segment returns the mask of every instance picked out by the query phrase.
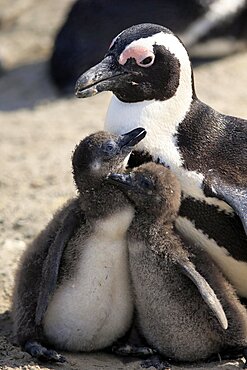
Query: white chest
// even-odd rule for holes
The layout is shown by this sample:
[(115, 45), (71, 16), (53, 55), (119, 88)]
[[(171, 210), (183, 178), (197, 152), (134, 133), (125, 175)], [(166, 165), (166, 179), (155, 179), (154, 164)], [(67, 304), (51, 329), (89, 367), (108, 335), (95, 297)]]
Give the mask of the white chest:
[(107, 113), (105, 124), (105, 129), (116, 134), (123, 134), (137, 127), (144, 127), (147, 131), (147, 136), (138, 144), (137, 149), (146, 151), (151, 154), (154, 160), (159, 160), (170, 167), (180, 180), (181, 186), (184, 196), (191, 196), (197, 199), (203, 200), (208, 204), (217, 206), (229, 213), (233, 212), (232, 208), (224, 202), (213, 197), (205, 197), (201, 187), (204, 179), (204, 175), (196, 171), (188, 171), (183, 168), (183, 159), (179, 151), (176, 138), (177, 129), (180, 122), (184, 119), (186, 114), (189, 110), (192, 101), (190, 92), (186, 93), (180, 91), (177, 95), (165, 102), (153, 101), (145, 101), (138, 103), (123, 103), (113, 96)]
[(66, 282), (58, 288), (54, 295), (46, 313), (44, 323), (45, 332), (50, 341), (58, 347), (75, 351), (89, 351), (99, 349), (110, 345), (127, 331), (131, 323), (133, 308), (128, 265), (127, 246), (125, 236), (128, 227), (133, 217), (134, 210), (128, 208), (112, 217), (97, 223), (94, 233), (86, 240), (80, 240), (82, 253), (78, 262), (78, 269), (75, 278)]

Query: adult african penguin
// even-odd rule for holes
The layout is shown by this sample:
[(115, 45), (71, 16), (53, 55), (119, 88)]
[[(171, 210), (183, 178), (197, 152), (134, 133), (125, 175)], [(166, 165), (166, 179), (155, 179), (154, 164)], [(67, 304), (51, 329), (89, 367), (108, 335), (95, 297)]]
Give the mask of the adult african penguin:
[(113, 91), (113, 96), (106, 116), (105, 129), (115, 133), (121, 133), (142, 125), (147, 131), (147, 136), (138, 146), (138, 151), (149, 155), (152, 160), (160, 162), (171, 169), (178, 177), (181, 183), (183, 196), (180, 213), (176, 223), (178, 229), (187, 239), (206, 249), (218, 264), (241, 296), (247, 297), (247, 240), (246, 236), (247, 226), (247, 121), (242, 119), (221, 114), (199, 100), (196, 95), (191, 64), (187, 51), (179, 39), (169, 30), (163, 26), (152, 24), (139, 24), (125, 30), (114, 38), (103, 60), (82, 75), (78, 80), (76, 86), (76, 97), (88, 97), (106, 90)]

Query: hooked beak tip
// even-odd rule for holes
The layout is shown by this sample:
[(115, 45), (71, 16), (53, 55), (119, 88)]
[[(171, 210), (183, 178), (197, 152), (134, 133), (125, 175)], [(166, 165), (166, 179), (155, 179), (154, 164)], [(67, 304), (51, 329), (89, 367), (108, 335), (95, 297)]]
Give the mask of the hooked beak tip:
[(98, 92), (97, 87), (93, 86), (94, 87), (91, 87), (83, 89), (76, 89), (75, 92), (75, 96), (78, 98), (84, 98), (93, 96), (97, 94)]
[(140, 127), (137, 128), (127, 133), (122, 135), (121, 138), (120, 143), (119, 143), (121, 148), (125, 147), (130, 148), (131, 148), (138, 144), (146, 135), (146, 131), (144, 128)]
[(97, 94), (98, 93), (107, 89), (106, 82), (111, 78), (113, 73), (110, 67), (111, 66), (109, 56), (99, 63), (88, 70), (81, 75), (78, 79), (75, 86), (75, 93), (76, 97), (81, 98), (89, 97)]
[(95, 85), (95, 81), (93, 79), (82, 75), (77, 81), (76, 83), (75, 90), (75, 96), (78, 98), (84, 98), (93, 96), (97, 94), (98, 92), (97, 85)]

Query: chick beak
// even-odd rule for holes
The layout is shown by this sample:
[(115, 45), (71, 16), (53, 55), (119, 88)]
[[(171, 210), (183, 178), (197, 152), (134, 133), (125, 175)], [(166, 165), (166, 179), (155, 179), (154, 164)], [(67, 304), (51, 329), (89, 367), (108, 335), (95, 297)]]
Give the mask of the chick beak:
[(136, 145), (145, 137), (147, 132), (146, 131), (144, 128), (139, 127), (135, 129), (134, 129), (131, 131), (120, 136), (118, 143), (120, 150), (125, 149), (130, 149), (130, 150)]

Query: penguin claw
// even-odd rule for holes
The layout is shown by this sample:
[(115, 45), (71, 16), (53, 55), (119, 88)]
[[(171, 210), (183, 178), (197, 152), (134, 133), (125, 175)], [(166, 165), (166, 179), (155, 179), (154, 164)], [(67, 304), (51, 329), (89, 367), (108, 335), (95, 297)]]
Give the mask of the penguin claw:
[(44, 347), (40, 344), (38, 342), (32, 341), (27, 341), (24, 347), (24, 350), (30, 354), (31, 356), (36, 358), (42, 361), (55, 362), (63, 363), (66, 362), (66, 358), (63, 356), (59, 354), (54, 350), (50, 350)]
[(149, 359), (142, 361), (141, 366), (143, 368), (148, 368), (153, 367), (158, 370), (171, 370), (171, 367), (169, 363), (165, 361), (164, 361), (160, 358), (161, 357), (156, 355)]
[(148, 347), (142, 346), (137, 346), (129, 344), (125, 344), (123, 345), (114, 345), (112, 348), (112, 352), (118, 355), (123, 356), (131, 356), (142, 357), (151, 356), (157, 353), (156, 352), (154, 349)]
[(46, 350), (44, 354), (46, 359), (49, 361), (53, 361), (62, 363), (66, 362), (66, 358), (55, 351), (53, 350)]

